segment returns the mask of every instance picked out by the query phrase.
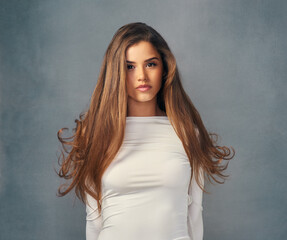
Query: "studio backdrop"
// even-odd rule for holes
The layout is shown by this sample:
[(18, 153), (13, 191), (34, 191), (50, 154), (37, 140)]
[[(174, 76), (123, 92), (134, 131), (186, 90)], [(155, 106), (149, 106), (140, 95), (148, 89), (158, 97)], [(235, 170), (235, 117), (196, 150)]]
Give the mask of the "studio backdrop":
[(287, 7), (286, 1), (252, 0), (159, 0), (155, 1), (113, 0), (108, 1), (90, 0), (9, 1), (1, 0), (0, 5), (0, 240), (52, 240), (61, 239), (74, 240), (85, 239), (85, 206), (72, 193), (62, 198), (56, 196), (58, 186), (63, 182), (57, 176), (53, 168), (60, 169), (57, 163), (60, 147), (56, 132), (63, 127), (69, 127), (68, 137), (76, 125), (74, 121), (88, 106), (98, 76), (105, 51), (114, 33), (120, 26), (132, 22), (144, 22), (156, 29), (167, 41), (177, 60), (184, 87), (201, 115), (208, 131), (217, 133), (220, 137), (219, 144), (234, 147), (236, 153), (226, 172), (231, 177), (222, 185), (207, 184), (206, 188), (211, 193), (203, 195), (204, 240), (285, 240), (287, 235), (286, 186), (287, 125), (286, 102), (287, 78), (286, 57), (287, 41), (286, 37)]

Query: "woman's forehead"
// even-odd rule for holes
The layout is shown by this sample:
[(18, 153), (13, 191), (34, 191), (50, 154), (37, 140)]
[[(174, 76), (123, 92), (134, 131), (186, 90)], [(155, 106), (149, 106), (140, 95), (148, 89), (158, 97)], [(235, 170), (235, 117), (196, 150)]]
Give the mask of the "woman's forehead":
[(138, 43), (136, 43), (134, 44), (129, 47), (126, 52), (126, 58), (128, 61), (141, 60), (145, 60), (149, 58), (156, 57), (160, 57), (160, 55), (157, 50), (150, 42), (142, 41)]

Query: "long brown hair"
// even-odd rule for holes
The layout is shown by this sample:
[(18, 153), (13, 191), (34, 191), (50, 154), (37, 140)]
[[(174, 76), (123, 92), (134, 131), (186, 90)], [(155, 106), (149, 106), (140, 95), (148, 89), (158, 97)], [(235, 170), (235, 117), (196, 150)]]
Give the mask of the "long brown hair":
[[(101, 212), (101, 182), (103, 174), (114, 158), (122, 145), (124, 136), (127, 112), (126, 68), (126, 50), (132, 45), (141, 41), (150, 42), (157, 50), (161, 56), (165, 73), (163, 77), (162, 86), (157, 96), (157, 103), (160, 109), (166, 113), (176, 133), (182, 142), (191, 166), (191, 177), (194, 171), (196, 181), (202, 190), (206, 192), (200, 180), (199, 173), (202, 169), (209, 181), (212, 179), (218, 183), (223, 183), (229, 175), (224, 175), (223, 171), (227, 168), (229, 161), (225, 165), (221, 164), (222, 160), (229, 160), (233, 158), (235, 152), (232, 146), (233, 155), (228, 147), (216, 145), (218, 136), (214, 133), (208, 133), (201, 119), (200, 115), (183, 88), (181, 82), (175, 58), (166, 42), (158, 32), (144, 23), (138, 22), (122, 26), (114, 35), (106, 51), (96, 86), (92, 95), (89, 108), (76, 119), (76, 127), (71, 137), (61, 137), (63, 130), (67, 130), (67, 128), (60, 129), (57, 134), (63, 148), (58, 159), (60, 165), (59, 176), (70, 181), (66, 188), (62, 188), (66, 185), (61, 185), (58, 190), (59, 196), (64, 196), (74, 188), (77, 196), (86, 203), (86, 192), (97, 200), (99, 212)], [(217, 177), (223, 180), (219, 181)]]

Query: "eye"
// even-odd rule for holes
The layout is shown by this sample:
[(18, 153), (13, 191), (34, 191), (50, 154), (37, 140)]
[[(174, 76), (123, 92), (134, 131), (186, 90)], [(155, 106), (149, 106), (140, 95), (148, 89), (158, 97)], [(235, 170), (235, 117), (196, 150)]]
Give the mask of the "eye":
[(150, 63), (148, 63), (147, 66), (149, 67), (156, 66), (156, 63), (152, 62)]
[(127, 69), (129, 70), (133, 68), (135, 66), (131, 65), (127, 65)]

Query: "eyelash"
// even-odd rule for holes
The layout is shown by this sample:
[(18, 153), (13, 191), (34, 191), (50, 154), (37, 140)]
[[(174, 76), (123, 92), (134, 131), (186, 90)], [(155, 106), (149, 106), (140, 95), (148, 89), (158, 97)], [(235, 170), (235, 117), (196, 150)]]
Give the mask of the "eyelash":
[[(146, 65), (152, 64), (153, 66), (157, 66), (157, 64), (153, 62), (149, 63)], [(131, 68), (128, 68), (132, 66), (133, 68), (133, 65), (127, 65), (128, 70), (131, 70)]]

